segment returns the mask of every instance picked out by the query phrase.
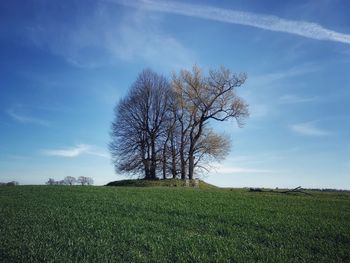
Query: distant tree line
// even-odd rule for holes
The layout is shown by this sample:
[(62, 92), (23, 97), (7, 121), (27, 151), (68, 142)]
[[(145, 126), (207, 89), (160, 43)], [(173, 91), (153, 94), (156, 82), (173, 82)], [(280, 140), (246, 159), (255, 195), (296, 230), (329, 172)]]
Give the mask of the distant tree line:
[(74, 185), (76, 184), (84, 186), (87, 185), (93, 185), (93, 179), (90, 177), (81, 176), (77, 178), (70, 176), (68, 176), (61, 180), (56, 181), (55, 179), (51, 178), (45, 183), (48, 185)]
[(239, 127), (243, 126), (245, 118), (249, 116), (247, 103), (237, 95), (236, 88), (242, 86), (247, 78), (245, 74), (234, 74), (229, 70), (223, 67), (217, 70), (210, 70), (206, 76), (199, 67), (194, 66), (192, 71), (181, 70), (178, 74), (174, 73), (170, 81), (163, 76), (148, 69), (142, 71), (132, 85), (127, 95), (118, 102), (115, 108), (115, 116), (111, 128), (111, 141), (109, 147), (116, 171), (133, 175), (137, 175), (145, 179), (169, 178), (194, 179), (194, 174), (209, 169), (211, 160), (221, 160), (228, 154), (230, 147), (230, 141), (227, 136), (215, 132), (212, 126), (215, 121), (220, 122), (235, 119)]
[(16, 186), (20, 184), (16, 181), (11, 181), (6, 183), (4, 182), (0, 182), (0, 186)]

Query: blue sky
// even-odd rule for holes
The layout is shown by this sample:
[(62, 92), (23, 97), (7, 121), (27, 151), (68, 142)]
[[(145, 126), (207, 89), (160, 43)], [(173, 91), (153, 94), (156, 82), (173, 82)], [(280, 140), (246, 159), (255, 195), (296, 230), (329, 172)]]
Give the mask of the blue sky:
[(142, 69), (148, 67), (169, 77), (171, 72), (197, 64), (205, 70), (223, 65), (235, 72), (247, 72), (248, 80), (238, 93), (249, 102), (251, 115), (244, 128), (239, 129), (235, 123), (212, 124), (232, 138), (232, 151), (225, 161), (214, 165), (212, 170), (204, 179), (219, 186), (310, 187), (350, 189), (350, 30), (349, 1), (332, 0), (306, 1), (167, 1), (148, 0), (142, 1), (107, 0), (102, 1), (0, 1), (0, 181), (16, 180), (23, 184), (43, 184), (49, 177), (60, 179), (66, 176), (92, 176), (98, 185), (123, 178), (115, 174), (107, 149), (114, 105), (127, 90)]

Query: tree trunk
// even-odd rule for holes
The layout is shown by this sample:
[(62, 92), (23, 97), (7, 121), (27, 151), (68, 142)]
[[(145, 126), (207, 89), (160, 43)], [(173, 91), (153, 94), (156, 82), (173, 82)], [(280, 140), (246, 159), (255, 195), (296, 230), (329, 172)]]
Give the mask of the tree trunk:
[(150, 179), (156, 179), (156, 157), (155, 142), (155, 138), (152, 137), (151, 140), (152, 140), (151, 143), (151, 156), (150, 173)]
[(163, 174), (163, 179), (166, 179), (166, 164), (167, 160), (166, 155), (166, 143), (164, 144), (163, 153), (163, 168), (162, 166)]
[[(192, 180), (194, 175), (194, 169), (195, 165), (194, 161), (195, 157), (194, 155), (195, 147), (197, 144), (198, 140), (200, 137), (202, 133), (203, 127), (203, 122), (199, 122), (198, 126), (198, 130), (194, 137), (193, 134), (194, 131), (196, 126), (193, 126), (191, 131), (190, 136), (191, 142), (190, 140), (189, 157), (189, 171), (188, 169), (189, 175), (189, 179)], [(203, 119), (202, 117), (201, 119)]]
[(192, 152), (190, 152), (189, 155), (189, 163), (188, 172), (189, 180), (193, 180), (194, 170), (194, 157)]
[(173, 179), (176, 179), (177, 175), (176, 164), (176, 159), (175, 152), (173, 152), (172, 155), (172, 166), (171, 170)]
[(184, 143), (185, 132), (183, 130), (183, 126), (182, 128), (181, 137), (180, 154), (181, 173), (181, 179), (184, 180), (186, 179), (186, 168), (185, 153), (184, 154), (185, 146), (184, 148), (185, 141)]
[(150, 158), (149, 147), (148, 142), (146, 147), (146, 142), (145, 141), (144, 145), (141, 146), (142, 154), (142, 161), (143, 163), (145, 176), (144, 179), (150, 179)]
[(150, 173), (149, 162), (150, 164), (149, 159), (145, 159), (143, 160), (144, 166), (145, 175), (144, 179), (150, 179)]
[(184, 159), (184, 154), (182, 153), (180, 154), (181, 158), (180, 156), (181, 162), (181, 179), (184, 180), (186, 179), (186, 163)]
[(173, 129), (170, 134), (171, 151), (171, 168), (172, 178), (175, 179), (177, 175), (176, 166), (176, 152), (174, 138), (173, 133)]
[[(171, 140), (171, 132), (170, 130), (167, 134), (166, 140), (165, 141), (163, 145), (163, 168), (162, 166), (163, 170), (163, 179), (166, 179), (167, 167), (167, 160), (169, 156), (167, 154), (167, 147), (169, 140)], [(171, 146), (172, 146), (172, 142), (171, 141)]]
[(154, 162), (152, 160), (150, 171), (150, 179), (156, 179), (156, 166)]

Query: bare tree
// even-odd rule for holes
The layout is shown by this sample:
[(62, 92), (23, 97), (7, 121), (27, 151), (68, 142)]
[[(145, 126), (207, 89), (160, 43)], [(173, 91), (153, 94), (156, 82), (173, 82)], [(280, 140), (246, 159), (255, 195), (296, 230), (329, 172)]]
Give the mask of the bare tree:
[(87, 184), (89, 185), (93, 185), (94, 183), (94, 182), (93, 178), (89, 177), (88, 178)]
[(64, 179), (65, 184), (70, 185), (71, 185), (75, 184), (76, 180), (76, 178), (71, 176), (66, 176)]
[(55, 185), (56, 183), (56, 182), (53, 178), (49, 178), (49, 180), (45, 183), (48, 185)]
[(88, 185), (93, 185), (93, 179), (91, 177), (79, 176), (77, 180), (77, 182), (83, 186)]
[[(231, 119), (236, 119), (239, 127), (243, 126), (245, 118), (249, 116), (248, 107), (244, 100), (239, 97), (236, 93), (236, 87), (240, 87), (246, 80), (246, 74), (241, 74), (237, 75), (233, 74), (227, 69), (222, 67), (218, 70), (210, 70), (208, 76), (203, 76), (201, 69), (195, 65), (191, 72), (183, 69), (178, 75), (174, 75), (172, 83), (175, 94), (181, 109), (181, 114), (179, 120), (183, 127), (182, 129), (183, 135), (188, 135), (188, 150), (186, 150), (188, 157), (188, 175), (189, 179), (193, 179), (195, 164), (195, 154), (198, 149), (198, 145), (205, 129), (210, 120), (223, 121)], [(184, 169), (183, 165), (186, 157), (182, 156), (182, 170)]]
[(112, 124), (112, 130), (111, 134), (112, 140), (109, 147), (116, 170), (122, 172), (126, 172), (132, 174), (139, 174), (143, 171), (145, 179), (155, 179), (160, 154), (163, 149), (159, 138), (164, 132), (164, 123), (167, 117), (167, 111), (170, 88), (169, 84), (163, 76), (157, 74), (150, 70), (143, 70), (139, 75), (132, 87), (127, 96), (118, 103), (115, 109), (115, 119)]
[(83, 186), (87, 184), (87, 177), (83, 176), (79, 176), (77, 180), (77, 182)]
[(168, 104), (166, 112), (166, 117), (164, 123), (163, 121), (163, 126), (161, 135), (159, 138), (160, 143), (162, 146), (162, 154), (160, 160), (162, 164), (162, 169), (163, 179), (166, 179), (168, 174), (170, 174), (174, 180), (177, 176), (178, 172), (177, 165), (178, 167), (178, 150), (177, 152), (178, 144), (177, 139), (178, 131), (176, 115), (177, 107), (174, 94), (172, 91), (169, 91), (168, 99), (167, 102)]

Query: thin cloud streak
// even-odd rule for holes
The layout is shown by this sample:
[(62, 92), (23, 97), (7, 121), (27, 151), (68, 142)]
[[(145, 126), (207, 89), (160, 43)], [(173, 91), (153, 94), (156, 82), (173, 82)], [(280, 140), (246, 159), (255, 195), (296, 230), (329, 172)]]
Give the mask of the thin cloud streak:
[(169, 13), (218, 21), (227, 23), (245, 25), (272, 31), (288, 33), (308, 38), (319, 40), (325, 40), (350, 44), (350, 35), (328, 29), (316, 23), (302, 21), (288, 20), (276, 16), (239, 11), (232, 10), (202, 5), (189, 4), (169, 1), (145, 0), (132, 1), (118, 0), (108, 0), (125, 6), (138, 8), (141, 7), (147, 10)]
[(54, 149), (46, 150), (42, 150), (42, 153), (48, 156), (55, 156), (72, 158), (77, 157), (84, 154), (92, 155), (100, 157), (107, 158), (109, 157), (107, 153), (101, 151), (97, 151), (93, 146), (86, 144), (78, 144), (77, 146), (68, 148)]
[(216, 164), (217, 165), (213, 165), (213, 167), (216, 172), (216, 173), (223, 174), (241, 174), (260, 173), (272, 173), (276, 172), (271, 170), (265, 169), (261, 169), (242, 167), (230, 166), (226, 165)]
[(26, 124), (28, 123), (40, 125), (45, 126), (49, 126), (49, 122), (45, 120), (40, 119), (33, 117), (22, 115), (21, 115), (17, 113), (12, 110), (8, 110), (7, 112), (10, 117), (11, 117), (18, 122)]
[(302, 123), (291, 125), (290, 128), (293, 131), (299, 134), (309, 136), (313, 136), (320, 137), (329, 135), (330, 133), (315, 126), (312, 123), (308, 122), (306, 123)]
[(305, 75), (306, 75), (320, 71), (320, 67), (312, 63), (305, 63), (307, 64), (300, 65), (297, 67), (288, 68), (275, 72), (267, 73), (263, 73), (258, 75), (252, 76), (249, 80), (248, 78), (248, 83), (251, 85), (259, 87), (263, 86), (272, 86), (272, 84), (279, 84), (284, 83), (286, 79), (291, 78), (291, 79)]
[(313, 97), (302, 97), (292, 94), (288, 94), (280, 97), (279, 100), (278, 100), (280, 104), (294, 104), (301, 103), (314, 102), (319, 101), (319, 98), (315, 96)]

